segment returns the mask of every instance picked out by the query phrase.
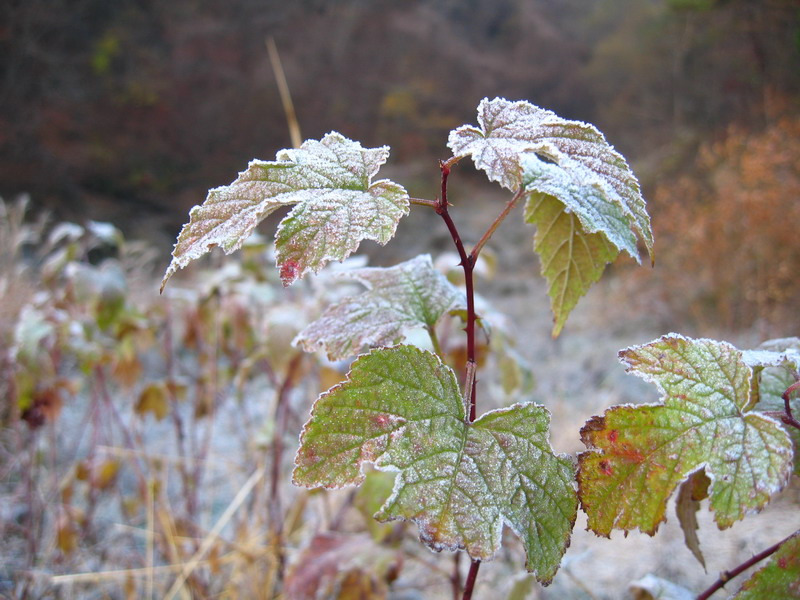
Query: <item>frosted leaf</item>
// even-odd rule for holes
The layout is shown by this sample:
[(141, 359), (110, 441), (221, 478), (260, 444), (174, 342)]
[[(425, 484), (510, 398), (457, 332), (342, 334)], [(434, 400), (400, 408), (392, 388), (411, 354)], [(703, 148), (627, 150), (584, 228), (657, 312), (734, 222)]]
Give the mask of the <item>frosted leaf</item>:
[(734, 600), (769, 600), (783, 598), (787, 599), (800, 597), (800, 534), (796, 533), (783, 543), (777, 551), (770, 558), (768, 563), (752, 575), (742, 586), (739, 592), (734, 596)]
[(340, 274), (339, 278), (356, 279), (368, 289), (358, 296), (348, 297), (328, 307), (321, 317), (303, 330), (294, 341), (310, 353), (320, 347), (325, 349), (330, 360), (339, 360), (358, 353), (364, 346), (386, 346), (400, 341), (406, 331), (419, 327), (433, 328), (440, 318), (449, 311), (465, 307), (465, 296), (434, 268), (429, 255), (422, 255), (389, 268), (363, 268)]
[[(523, 101), (513, 102), (500, 98), (491, 100), (484, 98), (478, 108), (478, 127), (464, 125), (450, 133), (448, 144), (455, 156), (471, 156), (477, 167), (485, 171), (490, 180), (498, 182), (509, 190), (517, 190), (523, 183), (523, 158), (535, 152), (562, 167), (572, 161), (581, 167), (581, 181), (601, 189), (606, 202), (617, 206), (642, 238), (652, 258), (653, 252), (653, 237), (649, 218), (639, 184), (624, 158), (609, 145), (602, 134), (591, 124), (563, 119), (552, 112)], [(568, 165), (569, 170), (576, 171), (575, 165)]]
[(773, 418), (743, 409), (750, 401), (752, 370), (742, 361), (742, 353), (727, 343), (708, 340), (694, 340), (671, 334), (642, 346), (632, 347), (620, 352), (620, 358), (630, 372), (656, 385), (664, 395), (662, 404), (613, 407), (604, 416), (591, 418), (581, 431), (582, 440), (589, 450), (580, 454), (578, 479), (581, 504), (589, 517), (589, 527), (598, 534), (608, 535), (612, 528), (627, 530), (635, 528), (652, 535), (664, 518), (667, 500), (680, 482), (702, 467), (710, 481), (710, 505), (719, 528), (727, 528), (747, 512), (760, 510), (788, 481), (792, 463), (792, 446), (788, 435)]
[(370, 181), (388, 157), (388, 147), (368, 149), (333, 131), (318, 141), (309, 139), (298, 149), (281, 150), (273, 162), (253, 160), (231, 185), (211, 189), (204, 203), (190, 210), (190, 221), (182, 229), (173, 252), (173, 257), (162, 282), (162, 288), (175, 272), (217, 245), (228, 255), (239, 248), (260, 222), (281, 206), (296, 205), (279, 225), (276, 239), (277, 261), (284, 284), (289, 285), (311, 268), (316, 273), (330, 260), (342, 260), (354, 251), (362, 239), (372, 239), (384, 245), (393, 236), (399, 219), (408, 213), (408, 195), (402, 187), (387, 180)]
[(406, 519), (417, 523), (422, 541), (435, 551), (465, 549), (473, 559), (489, 560), (500, 547), (502, 527), (505, 522), (521, 537), (528, 557), (527, 567), (541, 582), (550, 582), (566, 549), (577, 510), (577, 501), (573, 487), (574, 468), (568, 456), (554, 454), (548, 440), (549, 413), (542, 406), (520, 404), (487, 413), (471, 424), (466, 422), (466, 411), (454, 372), (432, 353), (403, 345), (373, 351), (356, 359), (345, 382), (330, 389), (319, 397), (303, 430), (295, 464), (294, 483), (309, 487), (338, 487), (363, 481), (362, 462), (372, 462), (379, 470), (398, 471), (392, 494), (375, 516), (380, 520)]
[[(758, 350), (742, 352), (757, 366), (754, 370), (758, 370), (757, 403), (754, 410), (763, 412), (785, 414), (785, 404), (782, 396), (790, 386), (796, 382), (796, 375), (800, 369), (798, 365), (800, 342), (799, 338), (784, 338), (765, 342)], [(793, 442), (795, 451), (794, 470), (795, 474), (800, 475), (800, 431), (794, 427), (785, 426)], [(794, 418), (800, 417), (800, 398), (791, 396), (790, 400)], [(758, 366), (764, 367), (759, 371)]]
[(742, 352), (744, 362), (753, 369), (773, 367), (783, 367), (800, 371), (800, 338), (784, 338), (772, 340), (765, 342), (756, 350), (746, 350)]
[(559, 334), (570, 312), (592, 284), (599, 280), (607, 264), (617, 258), (618, 252), (601, 233), (585, 233), (575, 214), (566, 211), (563, 204), (550, 195), (533, 193), (525, 207), (525, 221), (535, 225), (534, 249), (540, 257), (542, 274), (548, 282), (548, 292), (554, 317), (553, 337)]
[(586, 233), (600, 233), (620, 251), (625, 251), (638, 262), (637, 239), (631, 228), (630, 219), (624, 212), (619, 204), (614, 202), (607, 196), (604, 188), (597, 180), (596, 175), (576, 160), (564, 156), (558, 165), (543, 161), (535, 154), (523, 155), (521, 162), (523, 169), (523, 184), (526, 190), (531, 192), (532, 197), (547, 195), (561, 202), (566, 212), (574, 214), (580, 223), (580, 228)]

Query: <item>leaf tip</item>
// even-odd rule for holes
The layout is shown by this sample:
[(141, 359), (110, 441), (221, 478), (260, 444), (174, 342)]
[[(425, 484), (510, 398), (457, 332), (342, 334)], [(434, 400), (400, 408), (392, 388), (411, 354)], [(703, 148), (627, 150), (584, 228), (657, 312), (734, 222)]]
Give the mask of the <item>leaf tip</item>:
[(292, 259), (288, 259), (280, 264), (279, 270), (280, 272), (280, 277), (283, 287), (288, 287), (301, 276), (302, 272), (298, 261)]

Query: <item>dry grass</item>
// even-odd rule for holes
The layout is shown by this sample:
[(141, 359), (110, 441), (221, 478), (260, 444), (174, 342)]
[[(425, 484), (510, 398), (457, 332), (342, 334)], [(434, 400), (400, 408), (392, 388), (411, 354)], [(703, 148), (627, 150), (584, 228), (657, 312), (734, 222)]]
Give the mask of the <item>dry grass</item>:
[[(281, 598), (294, 564), (319, 532), (360, 535), (365, 557), (349, 562), (348, 581), (364, 589), (383, 590), (391, 581), (392, 598), (451, 598), (452, 556), (431, 554), (417, 542), (415, 528), (402, 525), (377, 531), (357, 496), (346, 490), (332, 493), (302, 492), (288, 483), (296, 439), (314, 396), (343, 373), (310, 357), (295, 361), (290, 342), (300, 324), (320, 310), (309, 287), (296, 292), (279, 289), (263, 247), (254, 246), (171, 287), (164, 298), (157, 295), (158, 280), (141, 248), (127, 243), (111, 250), (126, 285), (120, 305), (111, 285), (92, 285), (111, 269), (86, 260), (91, 239), (83, 234), (68, 244), (41, 247), (46, 254), (21, 258), (22, 239), (41, 241), (44, 232), (7, 213), (3, 245), (14, 258), (3, 263), (4, 290), (2, 335), (7, 342), (2, 377), (8, 393), (0, 421), (0, 521), (4, 543), (0, 555), (0, 595), (16, 598)], [(623, 372), (615, 357), (619, 348), (648, 341), (665, 331), (641, 318), (616, 327), (609, 311), (624, 280), (616, 278), (590, 292), (572, 316), (562, 337), (552, 341), (549, 307), (526, 226), (511, 221), (492, 250), (503, 268), (479, 284), (496, 309), (507, 314), (520, 354), (531, 364), (536, 382), (532, 397), (553, 413), (553, 445), (560, 453), (581, 451), (578, 432), (584, 420), (615, 403), (655, 401), (655, 390)], [(797, 489), (790, 489), (761, 514), (720, 533), (704, 511), (700, 525), (710, 571), (704, 572), (684, 546), (676, 520), (671, 518), (654, 539), (637, 534), (605, 540), (586, 532), (580, 517), (562, 568), (550, 588), (532, 587), (531, 598), (625, 598), (630, 582), (652, 572), (697, 590), (712, 582), (718, 569), (728, 568), (800, 526), (796, 511)], [(518, 542), (510, 533), (498, 558), (482, 567), (476, 597), (501, 597), (522, 581), (524, 558)], [(34, 362), (20, 363), (20, 316), (33, 309), (46, 327), (38, 336)], [(396, 245), (406, 253), (437, 244), (431, 228), (417, 228)], [(481, 394), (482, 410), (506, 402), (486, 373)], [(47, 278), (37, 277), (61, 250), (73, 255)], [(26, 369), (40, 368), (38, 380), (25, 397)], [(465, 230), (478, 230), (482, 215), (469, 210)], [(27, 402), (39, 403), (39, 414), (24, 420)]]

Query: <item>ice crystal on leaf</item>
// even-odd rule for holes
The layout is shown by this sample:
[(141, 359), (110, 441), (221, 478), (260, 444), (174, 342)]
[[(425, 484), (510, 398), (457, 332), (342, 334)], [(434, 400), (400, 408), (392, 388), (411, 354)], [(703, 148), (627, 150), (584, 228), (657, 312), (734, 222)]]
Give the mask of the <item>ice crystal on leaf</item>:
[(638, 182), (623, 157), (612, 148), (597, 129), (586, 123), (562, 119), (552, 112), (524, 102), (513, 102), (497, 98), (493, 100), (483, 99), (478, 108), (478, 127), (463, 126), (451, 132), (448, 145), (456, 156), (471, 156), (477, 167), (485, 171), (490, 179), (514, 191), (521, 190), (528, 198), (525, 210), (525, 221), (538, 227), (533, 247), (542, 260), (542, 274), (548, 281), (551, 304), (555, 317), (553, 335), (558, 335), (568, 315), (579, 299), (600, 277), (606, 265), (624, 251), (638, 261), (637, 236), (642, 238), (652, 259), (654, 238)]
[(327, 308), (323, 315), (299, 334), (295, 341), (307, 351), (313, 351), (318, 347), (324, 347), (330, 360), (338, 360), (356, 354), (365, 346), (386, 346), (400, 341), (405, 332), (416, 327), (433, 328), (442, 316), (453, 310), (464, 309), (466, 305), (464, 295), (434, 268), (429, 255), (422, 255), (389, 268), (364, 268), (338, 274), (338, 277), (360, 281), (367, 289), (361, 295), (346, 298)]
[(527, 554), (527, 568), (542, 582), (550, 582), (567, 547), (578, 505), (573, 485), (574, 467), (569, 457), (554, 454), (548, 440), (549, 412), (535, 404), (519, 404), (486, 413), (470, 424), (454, 372), (435, 355), (408, 345), (379, 349), (358, 358), (346, 380), (320, 396), (303, 431), (294, 474), (295, 483), (309, 487), (336, 487), (363, 482), (362, 463), (371, 461), (378, 469), (398, 472), (392, 494), (375, 516), (380, 520), (406, 519), (417, 523), (422, 541), (435, 551), (465, 549), (473, 559), (489, 560), (500, 547), (502, 527), (505, 522), (521, 537)]
[(173, 257), (162, 282), (162, 288), (176, 271), (218, 245), (228, 254), (238, 249), (261, 221), (281, 206), (296, 205), (279, 225), (276, 237), (277, 262), (284, 285), (290, 284), (310, 269), (317, 273), (330, 260), (342, 260), (355, 251), (362, 240), (369, 239), (385, 244), (394, 236), (397, 222), (409, 212), (408, 196), (403, 187), (387, 180), (371, 181), (388, 157), (388, 147), (366, 149), (334, 131), (317, 140), (308, 140), (298, 149), (281, 150), (273, 162), (253, 160), (231, 185), (211, 189), (204, 203), (191, 209), (189, 223), (183, 226), (173, 252)]
[(589, 517), (589, 527), (599, 534), (608, 535), (613, 528), (628, 530), (636, 528), (652, 535), (664, 517), (667, 500), (680, 482), (703, 467), (710, 481), (710, 505), (719, 528), (727, 528), (750, 511), (760, 510), (788, 481), (792, 463), (792, 444), (787, 434), (776, 420), (746, 408), (750, 402), (753, 371), (743, 360), (742, 353), (727, 343), (708, 340), (693, 340), (671, 333), (648, 344), (620, 351), (620, 358), (631, 373), (657, 385), (664, 395), (662, 404), (612, 407), (601, 417), (592, 417), (581, 431), (582, 439), (589, 450), (580, 454), (578, 479), (581, 504)]
[(513, 102), (500, 98), (482, 100), (478, 108), (478, 127), (464, 125), (450, 133), (448, 145), (456, 156), (471, 156), (478, 168), (484, 170), (489, 178), (514, 191), (523, 185), (523, 158), (531, 154), (539, 154), (555, 164), (573, 171), (581, 170), (581, 178), (585, 183), (596, 186), (604, 195), (607, 203), (613, 203), (629, 219), (632, 226), (644, 240), (648, 250), (652, 253), (653, 238), (649, 219), (638, 182), (624, 158), (611, 146), (594, 126), (583, 122), (563, 119), (552, 112), (523, 101)]

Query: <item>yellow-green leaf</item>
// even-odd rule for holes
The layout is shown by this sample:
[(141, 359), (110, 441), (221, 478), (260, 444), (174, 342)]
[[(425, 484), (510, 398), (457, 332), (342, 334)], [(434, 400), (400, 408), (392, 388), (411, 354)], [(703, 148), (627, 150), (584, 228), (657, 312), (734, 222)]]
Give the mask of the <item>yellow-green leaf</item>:
[(616, 259), (618, 252), (602, 233), (585, 233), (575, 214), (567, 212), (561, 202), (549, 195), (534, 193), (530, 197), (525, 208), (525, 218), (527, 222), (536, 225), (537, 229), (534, 239), (534, 248), (541, 260), (541, 271), (548, 283), (548, 292), (554, 317), (553, 337), (558, 336), (569, 314), (578, 301), (601, 276), (607, 264)]
[(792, 468), (792, 447), (790, 438), (777, 421), (760, 413), (744, 411), (750, 401), (752, 370), (743, 360), (742, 353), (727, 343), (708, 340), (694, 340), (671, 334), (645, 345), (620, 351), (620, 358), (630, 372), (656, 385), (664, 395), (660, 404), (612, 407), (603, 416), (590, 419), (581, 431), (582, 439), (589, 450), (579, 456), (579, 498), (589, 518), (589, 527), (599, 534), (608, 535), (613, 528), (627, 530), (637, 528), (652, 535), (664, 518), (667, 500), (680, 482), (702, 467), (711, 482), (709, 490), (710, 505), (719, 528), (727, 528), (749, 512), (760, 510), (787, 482)]
[[(523, 101), (512, 102), (502, 98), (489, 99), (485, 97), (478, 106), (478, 127), (466, 125), (450, 132), (448, 144), (455, 156), (471, 156), (477, 168), (484, 170), (489, 178), (514, 191), (531, 182), (524, 182), (524, 160), (539, 155), (577, 175), (582, 185), (595, 187), (600, 193), (606, 208), (614, 207), (616, 221), (621, 215), (642, 238), (651, 256), (653, 255), (653, 237), (649, 219), (638, 181), (625, 160), (605, 139), (602, 133), (591, 124), (564, 119), (552, 112)], [(538, 190), (549, 194), (554, 189), (559, 189), (558, 197), (563, 201), (562, 192), (569, 194), (569, 189), (559, 185), (554, 188), (549, 184), (550, 190), (544, 189)]]

